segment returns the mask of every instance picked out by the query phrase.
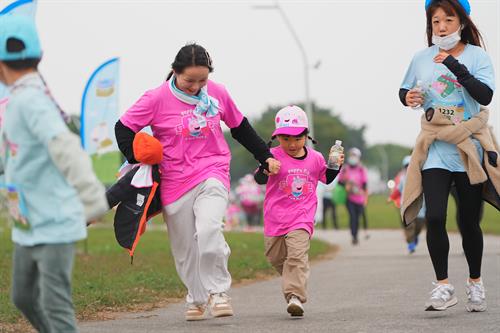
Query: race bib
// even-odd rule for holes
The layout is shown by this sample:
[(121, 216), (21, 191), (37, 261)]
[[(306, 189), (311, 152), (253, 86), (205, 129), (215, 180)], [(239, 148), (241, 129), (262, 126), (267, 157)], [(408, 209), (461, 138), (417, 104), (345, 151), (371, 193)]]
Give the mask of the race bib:
[(455, 124), (458, 124), (464, 121), (464, 115), (465, 109), (463, 104), (459, 105), (437, 105), (435, 106), (435, 110), (439, 112), (450, 120)]

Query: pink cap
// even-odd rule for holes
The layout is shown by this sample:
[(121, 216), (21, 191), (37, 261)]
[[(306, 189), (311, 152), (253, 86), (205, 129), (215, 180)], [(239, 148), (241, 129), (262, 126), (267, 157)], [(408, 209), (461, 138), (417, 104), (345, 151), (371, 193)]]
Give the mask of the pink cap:
[(294, 105), (290, 105), (285, 107), (278, 111), (275, 118), (275, 124), (276, 128), (272, 135), (273, 136), (280, 135), (285, 135), (296, 136), (301, 134), (304, 130), (308, 129), (308, 119), (306, 113), (299, 107)]

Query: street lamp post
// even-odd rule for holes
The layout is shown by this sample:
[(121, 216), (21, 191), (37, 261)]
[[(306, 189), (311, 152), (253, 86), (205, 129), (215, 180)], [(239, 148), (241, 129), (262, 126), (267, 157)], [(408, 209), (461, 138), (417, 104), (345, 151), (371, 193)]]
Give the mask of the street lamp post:
[(314, 127), (312, 107), (312, 102), (310, 98), (310, 94), (309, 71), (310, 67), (307, 55), (304, 47), (291, 23), (286, 14), (281, 6), (277, 0), (274, 5), (256, 5), (251, 8), (258, 9), (273, 9), (278, 10), (282, 18), (295, 41), (300, 51), (302, 58), (304, 70), (304, 76), (305, 98), (305, 111), (308, 117), (309, 123), (309, 135), (314, 138)]

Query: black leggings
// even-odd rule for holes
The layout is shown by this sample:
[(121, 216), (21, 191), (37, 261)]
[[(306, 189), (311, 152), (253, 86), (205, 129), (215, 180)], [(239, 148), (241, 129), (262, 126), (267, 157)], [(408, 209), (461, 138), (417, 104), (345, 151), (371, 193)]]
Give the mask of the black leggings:
[(436, 275), (437, 280), (443, 280), (448, 278), (448, 264), (449, 242), (446, 227), (446, 218), (448, 201), (451, 185), (455, 184), (460, 204), (457, 207), (459, 218), (457, 222), (462, 238), (462, 245), (469, 267), (470, 278), (479, 278), (481, 274), (481, 265), (483, 249), (483, 238), (480, 226), (480, 216), (482, 197), (482, 184), (476, 185), (471, 185), (466, 172), (452, 172), (442, 169), (428, 169), (421, 172), (426, 206), (427, 234), (427, 244)]
[(328, 208), (331, 208), (332, 216), (332, 220), (333, 226), (335, 229), (339, 229), (337, 220), (336, 207), (335, 205), (330, 198), (323, 198), (323, 221), (322, 226), (323, 224), (323, 229), (327, 229), (326, 220), (326, 214), (328, 210)]
[(364, 207), (362, 204), (358, 204), (353, 202), (347, 199), (346, 206), (349, 214), (349, 218), (351, 233), (353, 240), (358, 240), (359, 221), (361, 216), (362, 216)]

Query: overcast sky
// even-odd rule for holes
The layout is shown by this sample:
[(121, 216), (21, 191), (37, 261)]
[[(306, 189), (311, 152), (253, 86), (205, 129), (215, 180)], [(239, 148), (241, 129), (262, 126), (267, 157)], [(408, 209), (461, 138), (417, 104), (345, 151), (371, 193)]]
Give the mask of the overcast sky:
[[(295, 43), (277, 11), (251, 9), (254, 4), (272, 4), (274, 1), (143, 1), (83, 0), (73, 1), (39, 0), (37, 17), (44, 53), (41, 69), (62, 107), (75, 114), (80, 111), (81, 96), (87, 79), (95, 68), (107, 59), (117, 56), (121, 58), (120, 113), (124, 112), (146, 90), (161, 84), (178, 49), (189, 41), (195, 41), (206, 47), (214, 60), (215, 71), (210, 78), (225, 84), (242, 112), (250, 118), (258, 116), (268, 105), (285, 104), (303, 100), (304, 91), (302, 59)], [(319, 105), (331, 108), (348, 123), (367, 126), (366, 136), (370, 144), (384, 142), (395, 142), (412, 145), (419, 129), (419, 113), (401, 106), (397, 96), (398, 89), (413, 54), (426, 46), (424, 0), (378, 0), (280, 1), (305, 47), (311, 64), (321, 59), (321, 67), (311, 71), (311, 96)], [(497, 75), (497, 87), (500, 68), (500, 0), (471, 0), (471, 16), (483, 35)], [(499, 98), (497, 92), (491, 105), (493, 110), (491, 122), (500, 135), (500, 119)]]

